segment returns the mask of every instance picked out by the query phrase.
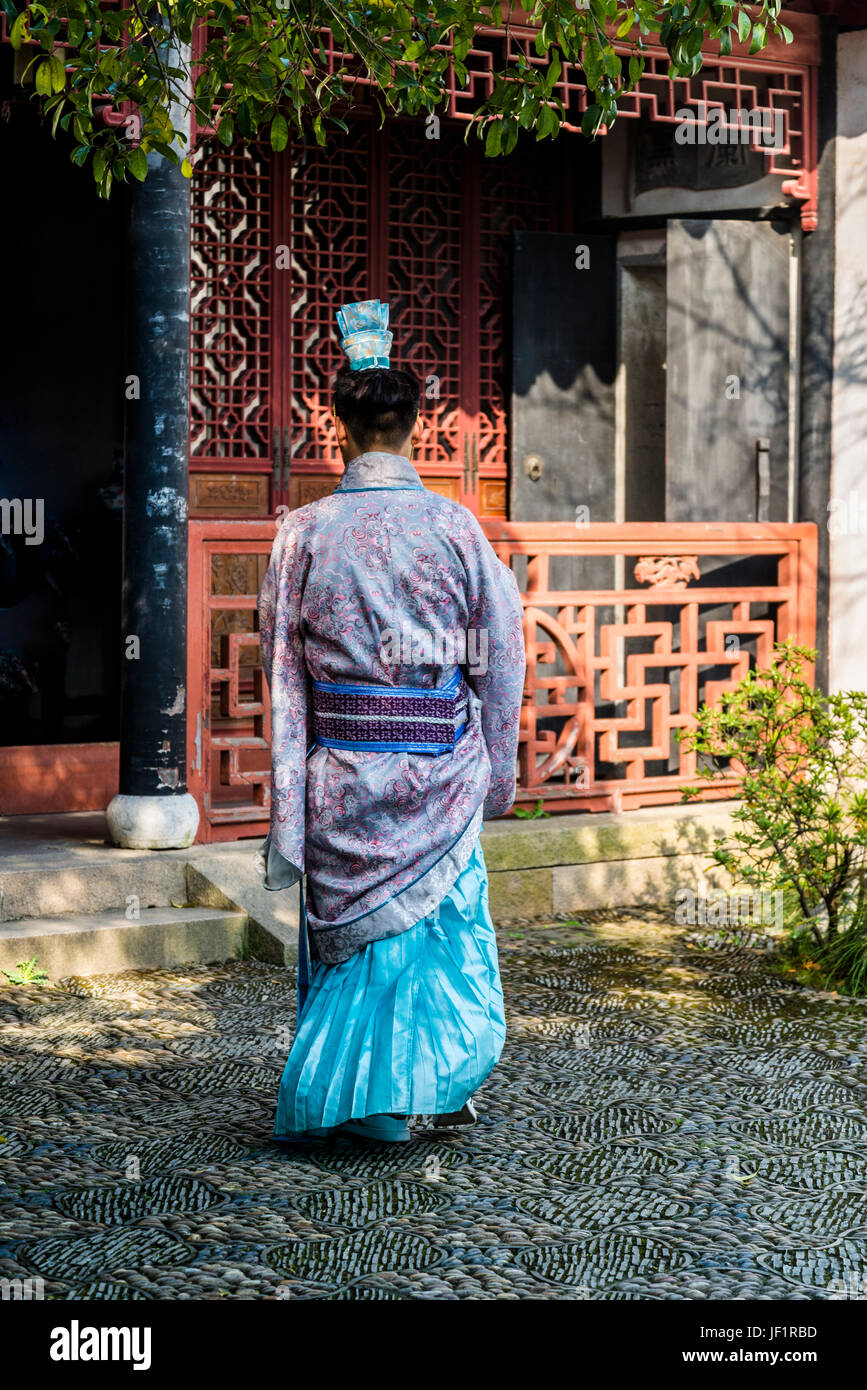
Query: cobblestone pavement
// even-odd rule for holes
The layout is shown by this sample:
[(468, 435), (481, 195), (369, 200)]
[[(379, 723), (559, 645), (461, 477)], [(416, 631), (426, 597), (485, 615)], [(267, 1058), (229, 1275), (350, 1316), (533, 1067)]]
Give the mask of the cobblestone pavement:
[(481, 1120), (471, 1130), (433, 1131), (420, 1122), (408, 1146), (363, 1146), (342, 1138), (286, 1150), (270, 1143), (275, 1095), (294, 1016), (293, 971), (254, 962), (63, 982), (62, 987), (0, 987), (0, 1175), (0, 1276), (39, 1276), (47, 1298), (128, 1299), (729, 1299), (823, 1299), (867, 1294), (867, 1004), (785, 986), (756, 946), (726, 943), (647, 920), (504, 929), (500, 947), (511, 1029), (503, 1059), (478, 1098)]

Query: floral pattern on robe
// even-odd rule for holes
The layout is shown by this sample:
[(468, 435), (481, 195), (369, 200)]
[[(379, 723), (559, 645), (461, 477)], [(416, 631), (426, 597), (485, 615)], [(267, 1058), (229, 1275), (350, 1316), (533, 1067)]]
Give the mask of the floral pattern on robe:
[[(344, 959), (371, 941), (407, 929), (412, 911), (442, 900), (466, 862), (484, 817), (504, 814), (514, 801), (519, 721), (525, 671), (522, 604), (514, 575), (497, 557), (475, 517), (463, 506), (425, 489), (408, 458), (373, 451), (351, 460), (335, 493), (288, 514), (278, 532), (258, 600), (262, 659), (270, 689), (272, 730), (271, 829), (259, 862), (267, 887), (283, 887), (307, 874), (307, 914), (315, 955), (327, 960)], [(453, 643), (469, 630), (487, 640), (486, 669), (472, 646), (461, 666), (470, 689), (468, 723), (453, 752), (443, 755), (313, 747), (311, 681), (433, 689), (444, 685), (457, 671)]]

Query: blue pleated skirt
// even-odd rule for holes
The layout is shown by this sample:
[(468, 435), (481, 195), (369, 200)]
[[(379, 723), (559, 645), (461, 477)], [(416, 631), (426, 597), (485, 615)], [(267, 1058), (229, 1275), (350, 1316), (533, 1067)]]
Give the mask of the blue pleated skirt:
[(477, 842), (468, 864), (436, 910), (396, 937), (370, 944), (341, 964), (313, 963), (309, 992), (281, 1081), (274, 1135), (334, 1126), (373, 1114), (431, 1115), (458, 1111), (487, 1077), (501, 1056), (506, 1030), (495, 933), (489, 912), (487, 874), (481, 845)]

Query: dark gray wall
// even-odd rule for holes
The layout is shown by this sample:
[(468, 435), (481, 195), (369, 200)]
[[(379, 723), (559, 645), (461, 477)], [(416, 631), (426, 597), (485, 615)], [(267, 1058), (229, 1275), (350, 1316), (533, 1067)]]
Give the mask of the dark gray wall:
[[(125, 273), (123, 189), (107, 204), (97, 199), (91, 174), (70, 164), (68, 141), (54, 142), (20, 92), (7, 121), (0, 121), (0, 154), (4, 183), (4, 216), (0, 221), (0, 264), (3, 274), (2, 387), (0, 391), (0, 496), (44, 499), (46, 535), (42, 546), (25, 546), (22, 536), (0, 536), (0, 741), (3, 745), (116, 739), (118, 711), (121, 514), (115, 469), (121, 444), (124, 399), (122, 302)], [(25, 670), (36, 689), (29, 690), (21, 671)]]

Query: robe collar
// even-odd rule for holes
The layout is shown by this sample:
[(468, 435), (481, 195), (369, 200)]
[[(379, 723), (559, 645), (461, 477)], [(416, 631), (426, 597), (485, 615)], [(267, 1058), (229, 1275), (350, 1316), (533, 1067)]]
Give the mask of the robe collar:
[(424, 490), (424, 486), (416, 470), (407, 457), (379, 451), (369, 451), (357, 456), (345, 465), (344, 473), (335, 491), (349, 491), (375, 489), (403, 489), (407, 488)]

